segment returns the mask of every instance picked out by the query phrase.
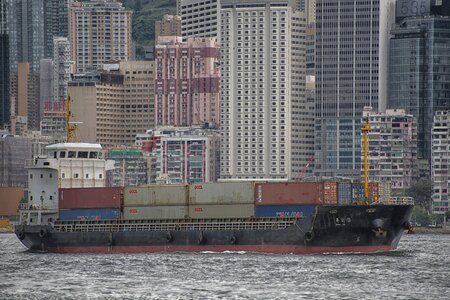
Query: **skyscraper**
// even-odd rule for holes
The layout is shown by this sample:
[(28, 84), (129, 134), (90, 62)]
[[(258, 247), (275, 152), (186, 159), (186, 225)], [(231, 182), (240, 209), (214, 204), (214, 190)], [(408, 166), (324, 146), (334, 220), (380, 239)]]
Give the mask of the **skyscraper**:
[(0, 4), (0, 128), (2, 128), (10, 122), (10, 95), (9, 86), (10, 82), (9, 69), (9, 35), (7, 34), (6, 23), (6, 6), (4, 1), (1, 1)]
[(220, 17), (219, 12), (221, 0), (177, 0), (177, 9), (178, 13), (181, 17), (181, 30), (183, 41), (186, 41), (188, 37), (217, 37), (220, 30)]
[(75, 71), (82, 73), (91, 70), (101, 69), (103, 63), (111, 61), (126, 61), (131, 59), (132, 55), (132, 12), (125, 9), (121, 3), (116, 1), (96, 0), (80, 3), (74, 2), (70, 8), (70, 20), (69, 37), (72, 48), (72, 60), (76, 63)]
[(70, 45), (68, 39), (65, 37), (55, 37), (53, 43), (54, 47), (53, 54), (54, 52), (53, 67), (53, 92), (52, 94), (53, 98), (52, 100), (57, 102), (66, 100), (68, 96), (67, 91), (67, 86), (70, 79), (70, 75), (72, 71), (72, 63), (70, 60)]
[(394, 0), (369, 0), (365, 1), (345, 0), (316, 0), (316, 98), (315, 145), (315, 175), (322, 176), (342, 176), (359, 179), (361, 163), (360, 133), (361, 127), (361, 117), (364, 106), (370, 106), (375, 110), (383, 110), (386, 104), (389, 43), (389, 30), (394, 20)]
[[(304, 79), (304, 69), (301, 65), (304, 58), (296, 57), (302, 53), (292, 47), (301, 37), (301, 31), (294, 37), (292, 30), (298, 30), (298, 25), (292, 24), (301, 17), (294, 17), (293, 11), (288, 0), (222, 0), (220, 13), (221, 25), (220, 35), (221, 41), (221, 114), (220, 120), (222, 133), (221, 144), (221, 179), (262, 179), (287, 180), (297, 175), (300, 170), (298, 140), (301, 120), (298, 113), (301, 108), (301, 96), (304, 83), (292, 83), (299, 78)], [(300, 90), (292, 91), (293, 86)]]
[(449, 200), (450, 188), (449, 164), (450, 156), (449, 148), (450, 144), (450, 111), (437, 111), (434, 116), (434, 120), (432, 128), (432, 138), (433, 146), (431, 156), (432, 160), (431, 171), (431, 176), (433, 187), (433, 192), (431, 205), (432, 205), (431, 209), (434, 214), (444, 214), (450, 210)]
[(450, 109), (450, 9), (445, 9), (445, 6), (433, 6), (431, 12), (429, 8), (423, 16), (409, 16), (397, 17), (397, 23), (391, 32), (392, 36), (390, 51), (390, 70), (388, 107), (405, 109), (407, 113), (412, 114), (417, 117), (418, 133), (418, 157), (429, 163), (431, 156), (432, 148), (431, 133), (434, 115), (436, 111), (446, 111)]
[(26, 62), (30, 63), (30, 69), (31, 73), (39, 71), (39, 63), (42, 58), (53, 58), (53, 36), (67, 37), (68, 33), (68, 16), (67, 12), (69, 0), (43, 0), (39, 1), (27, 0), (5, 0), (6, 6), (7, 26), (8, 33), (10, 37), (10, 57), (11, 71), (17, 72), (17, 63), (22, 62)]

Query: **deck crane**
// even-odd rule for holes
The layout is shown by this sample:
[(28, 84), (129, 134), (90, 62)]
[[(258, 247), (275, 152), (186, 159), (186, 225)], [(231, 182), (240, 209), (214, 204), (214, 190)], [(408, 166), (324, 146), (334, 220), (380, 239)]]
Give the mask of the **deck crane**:
[(366, 200), (369, 199), (369, 179), (368, 172), (369, 168), (368, 157), (368, 135), (370, 130), (369, 117), (365, 116), (363, 120), (362, 132), (363, 136), (363, 171), (364, 193), (364, 197)]

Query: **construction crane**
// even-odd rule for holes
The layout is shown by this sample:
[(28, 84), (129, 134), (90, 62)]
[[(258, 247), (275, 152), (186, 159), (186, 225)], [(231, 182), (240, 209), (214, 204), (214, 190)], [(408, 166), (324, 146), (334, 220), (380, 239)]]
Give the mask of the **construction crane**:
[(364, 193), (364, 197), (366, 200), (369, 199), (369, 177), (368, 172), (369, 168), (368, 157), (368, 136), (370, 129), (369, 119), (367, 115), (363, 120), (364, 120), (364, 122), (361, 131), (362, 129), (363, 139), (363, 171)]

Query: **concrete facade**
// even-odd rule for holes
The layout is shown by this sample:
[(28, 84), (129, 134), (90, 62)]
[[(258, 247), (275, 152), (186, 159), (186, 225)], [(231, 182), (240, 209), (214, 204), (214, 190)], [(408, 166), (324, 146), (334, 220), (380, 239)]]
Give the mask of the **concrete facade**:
[(156, 67), (155, 90), (155, 121), (156, 125), (184, 126), (199, 125), (206, 123), (219, 123), (220, 73), (218, 65), (219, 57), (219, 48), (215, 38), (190, 38), (185, 42), (181, 42), (181, 37), (161, 37), (155, 47), (155, 63)]

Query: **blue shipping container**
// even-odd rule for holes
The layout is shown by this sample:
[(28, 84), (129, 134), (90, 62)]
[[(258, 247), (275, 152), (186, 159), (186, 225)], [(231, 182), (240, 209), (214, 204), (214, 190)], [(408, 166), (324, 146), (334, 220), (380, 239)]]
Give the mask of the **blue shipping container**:
[(351, 203), (352, 203), (352, 188), (351, 183), (339, 183), (338, 186), (338, 204), (341, 205), (347, 205)]
[(120, 210), (113, 208), (101, 208), (97, 209), (65, 209), (59, 211), (59, 220), (97, 220), (120, 219)]
[(298, 217), (298, 218), (311, 216), (313, 213), (316, 205), (263, 205), (259, 206), (255, 206), (255, 217), (270, 217), (275, 218), (275, 217), (279, 218), (288, 217)]
[(352, 184), (352, 203), (356, 203), (356, 201), (364, 198), (364, 188), (363, 184), (359, 183), (355, 183), (357, 184)]

